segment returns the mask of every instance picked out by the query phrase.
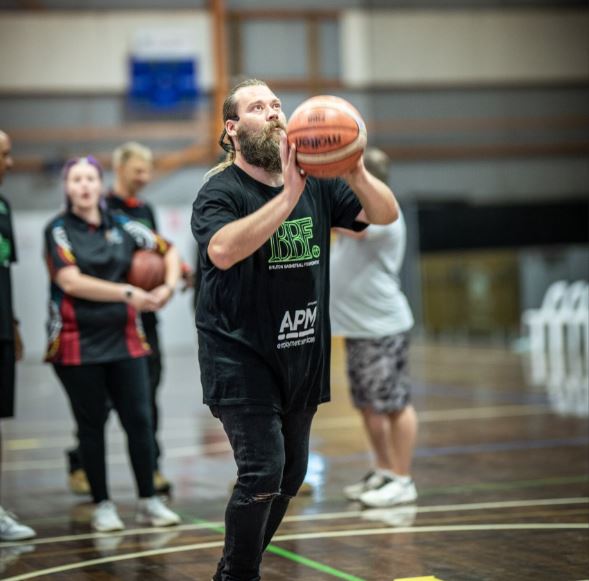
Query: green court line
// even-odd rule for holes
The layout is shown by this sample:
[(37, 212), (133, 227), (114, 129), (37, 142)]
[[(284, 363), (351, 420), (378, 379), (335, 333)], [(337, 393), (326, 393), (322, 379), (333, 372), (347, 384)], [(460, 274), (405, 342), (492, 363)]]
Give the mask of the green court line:
[(365, 581), (365, 580), (353, 575), (342, 572), (327, 565), (325, 565), (282, 548), (270, 544), (266, 550), (269, 552), (303, 565), (307, 566), (318, 571), (325, 573), (346, 581)]
[[(310, 568), (332, 576), (345, 581), (365, 581), (364, 579), (357, 577), (316, 561), (271, 544), (267, 547), (266, 551), (296, 563), (301, 564)], [(189, 519), (195, 524), (201, 524), (216, 532), (225, 533), (224, 527), (219, 527), (203, 519), (191, 517)]]
[[(430, 496), (437, 494), (460, 494), (468, 491), (485, 490), (502, 490), (563, 484), (585, 482), (589, 481), (586, 475), (581, 476), (559, 477), (546, 479), (517, 481), (503, 483), (497, 482), (441, 487), (420, 490), (419, 497)], [(347, 581), (366, 581), (360, 578), (315, 561), (274, 545), (270, 544), (265, 551), (294, 562)], [(219, 533), (224, 533), (224, 528), (215, 526), (208, 521), (201, 519), (188, 517), (194, 524), (201, 524)]]

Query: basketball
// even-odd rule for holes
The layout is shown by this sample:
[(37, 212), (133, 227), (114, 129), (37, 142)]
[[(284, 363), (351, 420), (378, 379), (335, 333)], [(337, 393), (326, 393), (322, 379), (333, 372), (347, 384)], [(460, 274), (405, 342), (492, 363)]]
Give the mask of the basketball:
[(128, 284), (142, 288), (148, 292), (165, 283), (165, 264), (163, 256), (153, 251), (143, 249), (135, 251), (127, 277)]
[(287, 133), (289, 145), (295, 143), (297, 151), (297, 162), (300, 168), (312, 176), (323, 178), (339, 176), (353, 169), (365, 149), (367, 138), (365, 123), (357, 109), (344, 99), (334, 96), (315, 96), (305, 101), (295, 109), (287, 125)]

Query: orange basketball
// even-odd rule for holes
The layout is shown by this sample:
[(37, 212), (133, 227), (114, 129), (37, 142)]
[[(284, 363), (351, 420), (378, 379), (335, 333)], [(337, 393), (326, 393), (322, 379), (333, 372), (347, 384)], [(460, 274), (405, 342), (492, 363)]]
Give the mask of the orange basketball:
[(287, 125), (288, 142), (296, 144), (298, 165), (310, 175), (322, 178), (339, 176), (353, 169), (365, 149), (367, 138), (365, 123), (357, 109), (344, 99), (333, 96), (315, 96), (305, 101), (295, 109)]
[(140, 249), (136, 251), (133, 256), (130, 268), (128, 272), (127, 279), (128, 283), (149, 291), (165, 283), (165, 264), (163, 256), (153, 251)]

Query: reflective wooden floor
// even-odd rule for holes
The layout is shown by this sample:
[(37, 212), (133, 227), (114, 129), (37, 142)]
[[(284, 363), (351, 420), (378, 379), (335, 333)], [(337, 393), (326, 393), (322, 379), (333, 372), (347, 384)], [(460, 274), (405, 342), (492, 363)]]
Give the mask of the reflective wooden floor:
[[(314, 495), (295, 499), (263, 563), (263, 581), (387, 581), (413, 579), (451, 581), (577, 581), (589, 579), (589, 434), (587, 418), (557, 413), (545, 390), (527, 385), (522, 357), (502, 349), (415, 344), (412, 348), (414, 400), (420, 419), (420, 433), (413, 471), (419, 493), (418, 504), (385, 510), (364, 510), (343, 498), (341, 488), (362, 476), (368, 463), (366, 441), (347, 394), (341, 343), (335, 340), (334, 347), (332, 403), (322, 406), (314, 425), (309, 480), (314, 486)], [(50, 369), (31, 360), (20, 366), (18, 420), (3, 421), (4, 457), (2, 479), (2, 503), (38, 531), (38, 539), (22, 543), (0, 543), (0, 579), (26, 579), (111, 581), (210, 580), (221, 548), (223, 508), (236, 470), (224, 435), (217, 422), (202, 405), (194, 353), (169, 354), (161, 401), (163, 409), (164, 472), (176, 485), (171, 505), (184, 517), (184, 525), (171, 530), (139, 529), (134, 524), (134, 494), (123, 438), (114, 415), (109, 424), (109, 475), (112, 495), (128, 528), (121, 534), (92, 534), (89, 525), (90, 504), (67, 491), (64, 449), (72, 444), (73, 426), (66, 400)]]

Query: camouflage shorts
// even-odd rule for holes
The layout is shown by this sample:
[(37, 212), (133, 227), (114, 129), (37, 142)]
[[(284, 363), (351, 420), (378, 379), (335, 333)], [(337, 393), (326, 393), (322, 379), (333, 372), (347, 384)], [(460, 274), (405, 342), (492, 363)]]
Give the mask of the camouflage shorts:
[(356, 408), (370, 408), (379, 413), (387, 413), (404, 409), (410, 402), (410, 382), (408, 374), (408, 359), (409, 337), (408, 332), (375, 339), (346, 339), (347, 365), (353, 402)]

